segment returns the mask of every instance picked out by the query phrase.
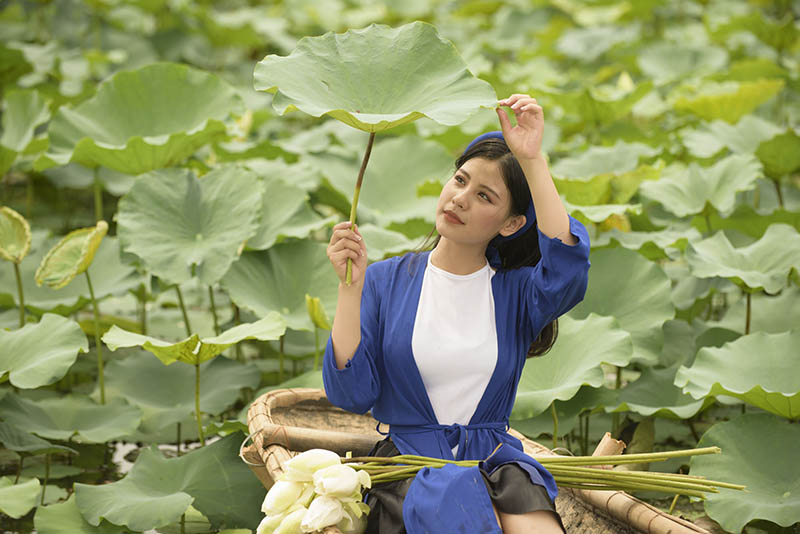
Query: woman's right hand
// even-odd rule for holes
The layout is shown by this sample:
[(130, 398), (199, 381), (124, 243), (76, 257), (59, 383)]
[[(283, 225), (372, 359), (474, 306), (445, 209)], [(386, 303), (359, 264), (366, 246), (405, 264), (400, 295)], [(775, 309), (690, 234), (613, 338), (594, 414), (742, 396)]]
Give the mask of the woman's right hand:
[(352, 259), (352, 268), (351, 285), (362, 284), (364, 275), (367, 265), (367, 252), (365, 243), (356, 224), (352, 231), (350, 221), (344, 221), (334, 226), (333, 231), (327, 251), (328, 256), (340, 281), (344, 283), (346, 279), (347, 260)]

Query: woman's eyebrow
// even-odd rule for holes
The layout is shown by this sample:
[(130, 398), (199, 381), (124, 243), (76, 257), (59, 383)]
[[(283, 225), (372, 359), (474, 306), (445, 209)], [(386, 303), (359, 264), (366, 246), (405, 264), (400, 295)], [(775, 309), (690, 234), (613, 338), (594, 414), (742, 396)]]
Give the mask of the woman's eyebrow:
[[(499, 194), (487, 185), (481, 183), (480, 187), (484, 188), (494, 195), (497, 199), (501, 199), (500, 198)], [(466, 175), (467, 178), (471, 180), (471, 178), (470, 174), (466, 171), (462, 169), (458, 169), (462, 174)]]

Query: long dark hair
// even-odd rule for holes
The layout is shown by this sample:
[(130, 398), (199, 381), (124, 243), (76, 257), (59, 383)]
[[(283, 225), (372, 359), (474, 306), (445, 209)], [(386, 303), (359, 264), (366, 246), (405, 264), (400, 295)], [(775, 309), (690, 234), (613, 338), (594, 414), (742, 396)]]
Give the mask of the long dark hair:
[[(469, 159), (478, 157), (497, 162), (500, 168), (502, 176), (511, 196), (511, 215), (524, 215), (530, 201), (530, 190), (524, 172), (504, 140), (496, 138), (488, 138), (477, 143), (455, 160), (455, 169), (461, 168)], [(497, 247), (501, 262), (500, 270), (508, 270), (528, 266), (535, 266), (540, 261), (541, 255), (539, 246), (537, 226), (535, 222), (524, 234), (514, 239), (499, 243)], [(558, 336), (558, 323), (557, 319), (545, 326), (528, 349), (527, 357), (541, 356), (551, 349)], [(436, 235), (435, 225), (417, 251), (432, 250), (439, 242), (441, 236)]]

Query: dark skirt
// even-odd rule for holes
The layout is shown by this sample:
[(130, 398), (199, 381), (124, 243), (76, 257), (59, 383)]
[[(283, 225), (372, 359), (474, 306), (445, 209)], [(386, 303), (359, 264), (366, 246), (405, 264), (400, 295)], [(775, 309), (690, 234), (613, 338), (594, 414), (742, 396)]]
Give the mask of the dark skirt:
[[(518, 514), (544, 510), (552, 512), (563, 527), (562, 521), (544, 486), (532, 483), (527, 472), (515, 464), (504, 464), (490, 474), (481, 470), (491, 500), (498, 512)], [(414, 478), (408, 478), (400, 481), (376, 484), (368, 493), (366, 502), (370, 508), (365, 534), (405, 534), (406, 530), (403, 521), (402, 507), (404, 498)], [(368, 455), (386, 457), (400, 455), (399, 451), (389, 437), (376, 444)]]

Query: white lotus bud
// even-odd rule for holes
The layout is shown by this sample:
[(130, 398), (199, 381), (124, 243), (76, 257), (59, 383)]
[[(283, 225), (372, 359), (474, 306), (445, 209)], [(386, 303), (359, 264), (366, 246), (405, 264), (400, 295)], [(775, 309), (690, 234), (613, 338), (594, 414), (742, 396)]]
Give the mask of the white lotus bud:
[(276, 529), (280, 524), (284, 518), (288, 514), (276, 514), (274, 515), (268, 515), (264, 517), (258, 526), (256, 530), (256, 534), (273, 534)]
[(305, 532), (312, 532), (317, 531), (329, 526), (335, 525), (344, 518), (344, 512), (342, 503), (335, 498), (326, 496), (319, 496), (312, 501), (301, 524), (301, 529)]
[(300, 534), (304, 531), (301, 530), (301, 525), (307, 513), (307, 508), (301, 507), (286, 515), (274, 532), (274, 534)]
[(367, 522), (367, 515), (363, 514), (357, 515), (349, 513), (345, 510), (344, 518), (336, 525), (343, 534), (362, 534), (366, 530)]
[(268, 515), (276, 515), (284, 512), (297, 501), (306, 487), (305, 483), (281, 479), (275, 482), (266, 495), (261, 508), (262, 512)]
[(346, 465), (339, 464), (330, 466), (315, 472), (313, 476), (313, 480), (315, 491), (320, 495), (324, 495), (336, 497), (346, 497), (360, 490), (360, 481), (357, 472), (352, 468)]
[(301, 482), (312, 481), (314, 473), (319, 470), (332, 465), (340, 464), (341, 460), (337, 454), (331, 451), (323, 449), (311, 449), (300, 454), (287, 461), (284, 465), (284, 479), (288, 480)]
[(365, 488), (371, 488), (371, 478), (368, 472), (362, 470), (358, 470), (358, 475), (360, 484)]

